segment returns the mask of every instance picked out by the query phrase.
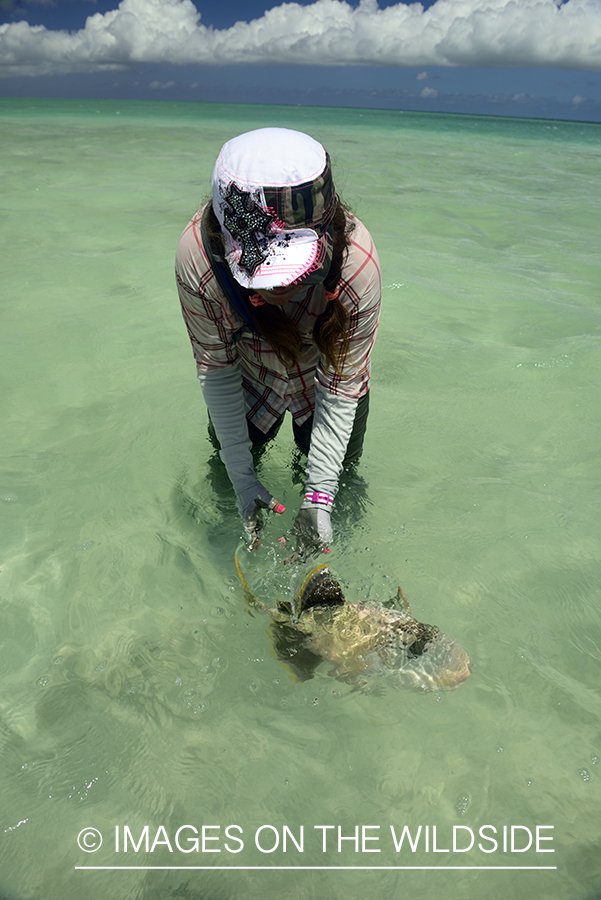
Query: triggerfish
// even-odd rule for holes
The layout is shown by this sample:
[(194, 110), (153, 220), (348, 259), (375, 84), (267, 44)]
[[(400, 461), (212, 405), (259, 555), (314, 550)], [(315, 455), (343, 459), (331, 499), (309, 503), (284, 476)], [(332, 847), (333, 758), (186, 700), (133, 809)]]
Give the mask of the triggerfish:
[(397, 596), (383, 605), (346, 602), (337, 579), (327, 564), (315, 565), (302, 573), (290, 600), (279, 600), (274, 610), (253, 596), (242, 572), (237, 554), (236, 565), (250, 604), (271, 616), (272, 643), (277, 656), (299, 681), (313, 677), (316, 667), (325, 660), (333, 667), (329, 674), (343, 681), (358, 685), (368, 683), (374, 675), (390, 674), (401, 687), (420, 692), (454, 690), (470, 676), (471, 660), (461, 646), (434, 626), (418, 622), (411, 614), (410, 604), (399, 586)]

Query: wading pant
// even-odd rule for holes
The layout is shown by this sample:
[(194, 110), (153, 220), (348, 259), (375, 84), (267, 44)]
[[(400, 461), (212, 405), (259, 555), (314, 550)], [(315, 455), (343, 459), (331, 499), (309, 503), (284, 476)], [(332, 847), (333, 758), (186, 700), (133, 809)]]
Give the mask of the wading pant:
[[(354, 423), (343, 464), (347, 465), (358, 461), (362, 453), (369, 409), (369, 392), (357, 402)], [(249, 436), (254, 448), (259, 448), (264, 446), (276, 436), (284, 420), (285, 412), (272, 426), (267, 433), (263, 432), (252, 423), (247, 421)], [(307, 455), (309, 451), (313, 421), (313, 413), (302, 425), (298, 426), (293, 418), (293, 433), (295, 441), (300, 450)], [(216, 449), (221, 449), (209, 415), (209, 436)]]

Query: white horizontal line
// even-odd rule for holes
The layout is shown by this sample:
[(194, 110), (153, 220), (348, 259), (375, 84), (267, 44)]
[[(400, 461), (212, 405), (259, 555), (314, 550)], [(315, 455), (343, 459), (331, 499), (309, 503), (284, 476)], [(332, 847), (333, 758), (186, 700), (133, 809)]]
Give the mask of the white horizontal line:
[(231, 865), (223, 866), (212, 865), (208, 866), (75, 866), (75, 870), (203, 870), (207, 871), (214, 870), (220, 871), (235, 870), (367, 870), (427, 870), (431, 871), (444, 870), (497, 870), (501, 871), (516, 870), (556, 870), (557, 866), (413, 866), (277, 866), (273, 865), (261, 866), (237, 866)]

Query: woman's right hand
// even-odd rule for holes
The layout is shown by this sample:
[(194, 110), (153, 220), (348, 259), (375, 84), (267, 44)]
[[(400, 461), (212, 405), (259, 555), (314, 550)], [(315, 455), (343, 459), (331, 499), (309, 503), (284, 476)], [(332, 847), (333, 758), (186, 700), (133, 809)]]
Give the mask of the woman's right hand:
[(258, 546), (260, 542), (260, 532), (262, 524), (259, 518), (259, 510), (264, 509), (270, 510), (281, 515), (285, 510), (284, 506), (264, 488), (258, 480), (237, 493), (237, 500), (242, 519), (245, 532), (251, 546), (251, 550)]

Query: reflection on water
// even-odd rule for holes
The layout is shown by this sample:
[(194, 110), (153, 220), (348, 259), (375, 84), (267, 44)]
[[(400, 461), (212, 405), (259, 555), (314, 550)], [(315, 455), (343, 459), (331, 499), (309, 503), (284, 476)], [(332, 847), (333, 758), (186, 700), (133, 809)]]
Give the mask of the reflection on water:
[[(601, 732), (599, 544), (599, 411), (598, 126), (393, 113), (250, 107), (218, 109), (202, 105), (3, 101), (4, 214), (0, 234), (10, 249), (4, 274), (0, 491), (0, 792), (1, 798), (0, 895), (10, 898), (229, 898), (242, 896), (339, 898), (423, 896), (593, 898), (601, 889), (599, 830)], [(473, 673), (459, 691), (412, 695), (385, 678), (360, 690), (329, 675), (327, 663), (299, 684), (272, 651), (269, 619), (248, 608), (233, 562), (240, 531), (233, 494), (206, 435), (206, 418), (172, 284), (173, 251), (179, 232), (204, 195), (218, 146), (232, 134), (263, 123), (305, 128), (324, 141), (336, 159), (342, 190), (375, 235), (385, 272), (384, 313), (374, 358), (371, 412), (364, 460), (345, 480), (333, 518), (336, 541), (330, 560), (348, 601), (379, 606), (403, 586), (417, 620), (435, 623), (456, 638), (472, 659)], [(263, 478), (288, 511), (266, 524), (266, 545), (291, 529), (302, 486), (302, 464), (285, 427), (259, 463)], [(557, 866), (557, 870), (358, 871), (260, 871), (263, 866)], [(554, 854), (503, 847), (503, 827), (552, 827)], [(90, 827), (104, 835), (98, 852), (80, 850), (76, 837)], [(484, 824), (497, 828), (498, 848), (489, 854), (478, 848)], [(227, 871), (145, 870), (141, 866), (238, 866)], [(406, 825), (415, 843), (396, 852), (390, 826), (398, 837)], [(140, 850), (123, 850), (126, 825)], [(139, 866), (119, 871), (76, 869), (91, 866)]]

